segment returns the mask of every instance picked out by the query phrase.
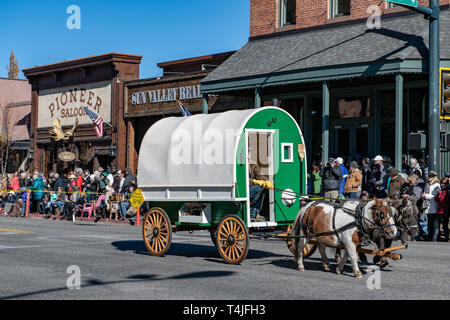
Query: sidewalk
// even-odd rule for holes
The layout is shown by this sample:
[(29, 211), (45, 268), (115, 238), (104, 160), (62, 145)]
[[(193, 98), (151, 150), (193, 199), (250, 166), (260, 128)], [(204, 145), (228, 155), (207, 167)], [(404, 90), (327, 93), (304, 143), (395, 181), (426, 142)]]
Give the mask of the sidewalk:
[[(102, 219), (97, 222), (96, 223), (101, 224), (99, 223), (106, 224), (126, 224), (130, 225), (130, 223), (129, 219), (123, 220), (118, 220), (106, 218), (107, 219)], [(95, 219), (94, 217), (89, 218), (87, 217), (76, 217), (75, 220), (77, 222), (91, 222), (95, 223)], [(37, 218), (43, 219), (44, 215), (37, 213), (29, 213), (27, 218), (34, 218), (39, 219)], [(73, 222), (72, 217), (70, 217), (69, 220), (65, 220), (63, 221)], [(53, 216), (48, 220), (53, 220)], [(59, 217), (56, 221), (60, 221)], [(135, 219), (132, 220), (135, 222)]]

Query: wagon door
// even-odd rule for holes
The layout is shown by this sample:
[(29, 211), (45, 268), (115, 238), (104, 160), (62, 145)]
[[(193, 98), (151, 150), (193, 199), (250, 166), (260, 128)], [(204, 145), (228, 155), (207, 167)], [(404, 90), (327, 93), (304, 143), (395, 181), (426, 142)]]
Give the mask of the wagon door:
[[(253, 129), (246, 129), (247, 154), (248, 158), (247, 165), (247, 194), (250, 198), (250, 189), (251, 187), (250, 174), (255, 165), (260, 168), (260, 180), (269, 180), (274, 183), (274, 138), (275, 130)], [(274, 211), (274, 190), (263, 189), (259, 195), (261, 205), (253, 203), (253, 207), (259, 209), (259, 215), (264, 217), (266, 221), (258, 221), (251, 219), (250, 214), (252, 205), (250, 199), (247, 201), (247, 223), (250, 227), (262, 225), (267, 226), (276, 226)]]

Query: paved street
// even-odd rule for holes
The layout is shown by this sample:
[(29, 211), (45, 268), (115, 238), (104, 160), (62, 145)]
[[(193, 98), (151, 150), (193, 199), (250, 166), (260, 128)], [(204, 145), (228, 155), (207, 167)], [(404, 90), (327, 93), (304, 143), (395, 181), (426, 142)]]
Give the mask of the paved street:
[[(38, 219), (17, 219), (0, 217), (0, 299), (128, 299), (133, 300), (152, 299), (211, 299), (244, 300), (299, 299), (450, 299), (450, 270), (448, 266), (450, 259), (450, 244), (440, 243), (410, 243), (409, 249), (403, 251), (403, 260), (391, 262), (393, 267), (381, 273), (381, 289), (368, 290), (367, 285), (368, 273), (361, 281), (352, 277), (350, 264), (346, 265), (345, 274), (340, 276), (332, 272), (323, 272), (320, 267), (319, 254), (315, 253), (305, 264), (307, 272), (299, 272), (284, 242), (277, 240), (252, 240), (248, 256), (242, 265), (235, 266), (223, 263), (211, 241), (207, 232), (181, 232), (174, 234), (172, 246), (166, 257), (153, 257), (147, 254), (141, 236), (141, 229), (137, 226), (63, 222)], [(68, 290), (66, 283), (71, 274), (66, 272), (70, 266), (78, 266), (81, 274), (81, 290)], [(363, 272), (369, 265), (362, 265)]]

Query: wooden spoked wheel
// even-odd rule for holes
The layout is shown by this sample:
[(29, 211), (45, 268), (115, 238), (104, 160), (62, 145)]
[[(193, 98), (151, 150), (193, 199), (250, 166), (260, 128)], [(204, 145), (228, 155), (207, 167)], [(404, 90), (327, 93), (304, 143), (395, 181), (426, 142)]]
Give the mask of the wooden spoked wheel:
[(212, 228), (209, 230), (211, 239), (214, 245), (217, 247), (217, 228)]
[(249, 235), (248, 230), (242, 219), (235, 215), (230, 215), (223, 218), (218, 227), (216, 235), (217, 238), (216, 243), (220, 256), (229, 264), (239, 264), (246, 258), (249, 247)]
[(144, 221), (143, 226), (143, 236), (145, 245), (147, 249), (152, 255), (159, 256), (163, 256), (169, 249), (171, 244), (172, 236), (172, 229), (169, 217), (168, 216), (165, 211), (159, 208), (152, 208), (147, 214)]
[[(303, 253), (304, 258), (308, 258), (309, 257), (315, 252), (317, 248), (317, 244), (315, 244), (307, 243), (303, 250), (304, 255)], [(286, 242), (287, 246), (291, 252), (296, 258), (298, 249), (293, 244), (292, 238), (286, 238)], [(291, 235), (291, 230), (292, 232), (293, 225), (289, 225), (286, 230), (286, 234)]]

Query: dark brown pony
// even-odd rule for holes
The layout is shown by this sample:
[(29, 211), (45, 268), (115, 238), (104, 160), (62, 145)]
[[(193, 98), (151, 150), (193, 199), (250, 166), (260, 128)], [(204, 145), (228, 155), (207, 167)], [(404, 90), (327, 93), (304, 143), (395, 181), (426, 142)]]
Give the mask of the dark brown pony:
[[(413, 239), (418, 235), (419, 231), (418, 222), (420, 213), (414, 198), (411, 200), (406, 199), (390, 200), (389, 202), (393, 209), (393, 214), (395, 223), (399, 232), (399, 239), (404, 243)], [(379, 250), (383, 250), (391, 247), (393, 240), (375, 232), (374, 237), (374, 242), (376, 243)], [(374, 264), (380, 262), (380, 268), (383, 268), (389, 265), (386, 257), (375, 256), (373, 259)]]

